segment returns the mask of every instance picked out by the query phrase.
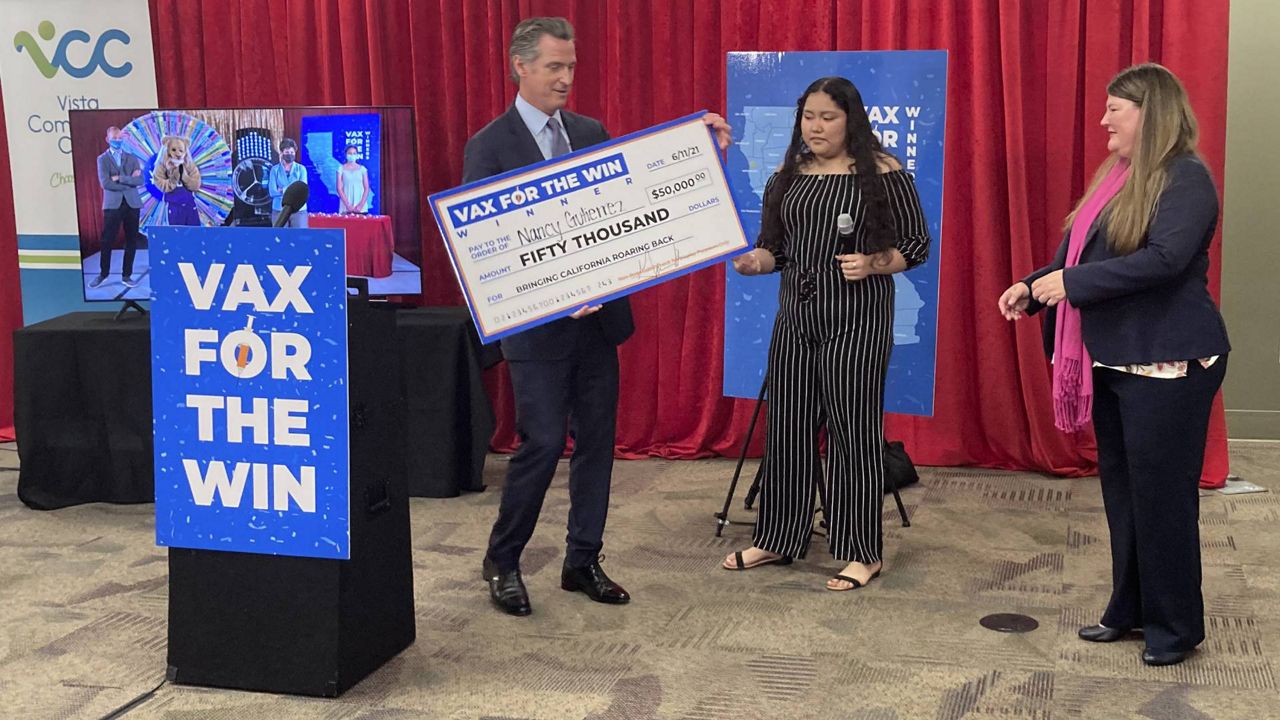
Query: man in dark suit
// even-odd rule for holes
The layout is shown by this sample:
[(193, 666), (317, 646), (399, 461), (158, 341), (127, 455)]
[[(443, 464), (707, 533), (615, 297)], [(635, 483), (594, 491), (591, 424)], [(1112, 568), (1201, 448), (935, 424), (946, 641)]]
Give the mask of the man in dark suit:
[[(507, 337), (501, 342), (515, 394), (517, 431), (522, 443), (510, 462), (500, 507), (482, 567), (493, 600), (506, 613), (526, 616), (532, 611), (519, 568), (520, 555), (532, 535), (550, 483), (564, 449), (566, 424), (575, 441), (569, 480), (571, 505), (561, 587), (569, 591), (582, 591), (595, 601), (614, 604), (629, 603), (630, 595), (602, 571), (599, 560), (608, 505), (614, 446), (619, 377), (617, 347), (635, 331), (629, 301), (626, 297), (597, 306), (582, 307), (571, 316)], [(611, 137), (599, 121), (563, 109), (573, 82), (576, 60), (573, 27), (563, 18), (536, 17), (524, 20), (515, 29), (510, 47), (511, 77), (519, 89), (514, 105), (468, 140), (464, 155), (463, 182), (475, 181), (605, 142)], [(722, 148), (728, 144), (729, 128), (718, 115), (708, 114), (703, 121), (717, 130)]]
[(122, 284), (131, 288), (139, 284), (132, 276), (133, 261), (136, 249), (141, 201), (137, 190), (144, 182), (140, 161), (133, 155), (122, 150), (123, 142), (120, 129), (114, 126), (107, 129), (106, 138), (108, 149), (96, 158), (98, 179), (103, 191), (103, 229), (100, 241), (100, 271), (98, 276), (89, 282), (90, 288), (96, 288), (107, 279), (111, 268), (111, 255), (117, 234), (123, 225), (125, 248), (122, 269)]

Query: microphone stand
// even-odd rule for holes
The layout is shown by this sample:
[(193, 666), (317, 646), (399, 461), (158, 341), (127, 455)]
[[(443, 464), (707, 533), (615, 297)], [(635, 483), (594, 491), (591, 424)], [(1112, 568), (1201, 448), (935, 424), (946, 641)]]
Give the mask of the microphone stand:
[[(750, 443), (754, 433), (764, 403), (768, 381), (767, 373), (756, 401), (754, 408), (722, 509), (713, 515), (717, 521), (715, 536), (721, 538), (724, 527), (732, 524), (729, 518), (729, 509), (739, 481)], [(828, 529), (829, 506), (827, 501), (822, 464), (818, 462), (813, 481), (817, 490), (820, 511), (822, 516), (812, 534), (824, 535), (818, 528), (824, 530)], [(886, 472), (885, 479), (891, 490), (903, 528), (910, 527), (911, 523), (896, 482)], [(764, 458), (762, 457), (744, 502), (744, 509), (751, 510), (760, 490), (764, 466)], [(799, 557), (803, 558), (808, 549), (807, 545)]]

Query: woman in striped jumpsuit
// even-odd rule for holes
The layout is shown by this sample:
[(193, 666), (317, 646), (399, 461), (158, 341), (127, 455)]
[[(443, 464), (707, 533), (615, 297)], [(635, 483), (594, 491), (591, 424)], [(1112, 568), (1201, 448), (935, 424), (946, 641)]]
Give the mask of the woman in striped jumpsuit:
[[(827, 427), (826, 497), (830, 552), (847, 565), (826, 583), (829, 590), (854, 590), (878, 576), (882, 565), (883, 441), (883, 390), (893, 340), (894, 274), (924, 262), (930, 240), (913, 179), (881, 145), (872, 131), (859, 91), (845, 78), (829, 77), (814, 81), (799, 99), (791, 141), (784, 161), (765, 188), (761, 232), (756, 249), (733, 260), (736, 271), (747, 275), (781, 271), (779, 306), (769, 353), (767, 438), (758, 519), (752, 547), (726, 557), (723, 568), (739, 571), (767, 564), (787, 564), (806, 549), (813, 521), (820, 427)], [(853, 232), (839, 231), (838, 216), (851, 215)]]

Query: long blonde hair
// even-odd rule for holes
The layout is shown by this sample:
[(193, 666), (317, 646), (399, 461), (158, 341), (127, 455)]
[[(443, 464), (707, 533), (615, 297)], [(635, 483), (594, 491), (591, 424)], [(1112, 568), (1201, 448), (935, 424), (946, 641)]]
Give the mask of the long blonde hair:
[[(1107, 86), (1107, 94), (1136, 103), (1141, 112), (1137, 146), (1130, 160), (1130, 174), (1123, 187), (1108, 205), (1105, 221), (1109, 248), (1117, 255), (1127, 255), (1138, 249), (1143, 243), (1160, 196), (1168, 183), (1167, 169), (1170, 162), (1179, 156), (1195, 153), (1198, 139), (1198, 125), (1183, 85), (1172, 72), (1159, 64), (1147, 63), (1129, 67), (1117, 74)], [(1069, 231), (1077, 213), (1112, 168), (1121, 158), (1113, 152), (1099, 167), (1086, 191), (1064, 222), (1064, 232)]]

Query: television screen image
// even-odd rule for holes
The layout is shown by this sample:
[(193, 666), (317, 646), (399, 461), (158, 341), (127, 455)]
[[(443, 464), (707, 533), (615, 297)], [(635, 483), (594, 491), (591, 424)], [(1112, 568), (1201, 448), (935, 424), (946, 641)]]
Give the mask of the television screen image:
[(210, 226), (270, 226), (283, 210), (284, 190), (297, 181), (308, 185), (308, 202), (287, 220), (289, 227), (338, 228), (346, 232), (348, 275), (368, 278), (371, 295), (418, 294), (421, 290), (421, 234), (412, 110), (407, 107), (304, 107), (300, 108), (76, 110), (69, 113), (85, 301), (147, 300), (151, 297), (147, 235), (150, 228), (169, 225)]
[[(304, 117), (301, 122), (299, 157), (309, 175), (311, 192), (308, 204), (314, 211), (329, 213), (361, 211), (377, 215), (381, 197), (378, 188), (381, 180), (380, 125), (377, 113)], [(344, 168), (348, 154), (356, 154), (358, 168)], [(368, 192), (361, 195), (365, 183), (369, 186)]]

